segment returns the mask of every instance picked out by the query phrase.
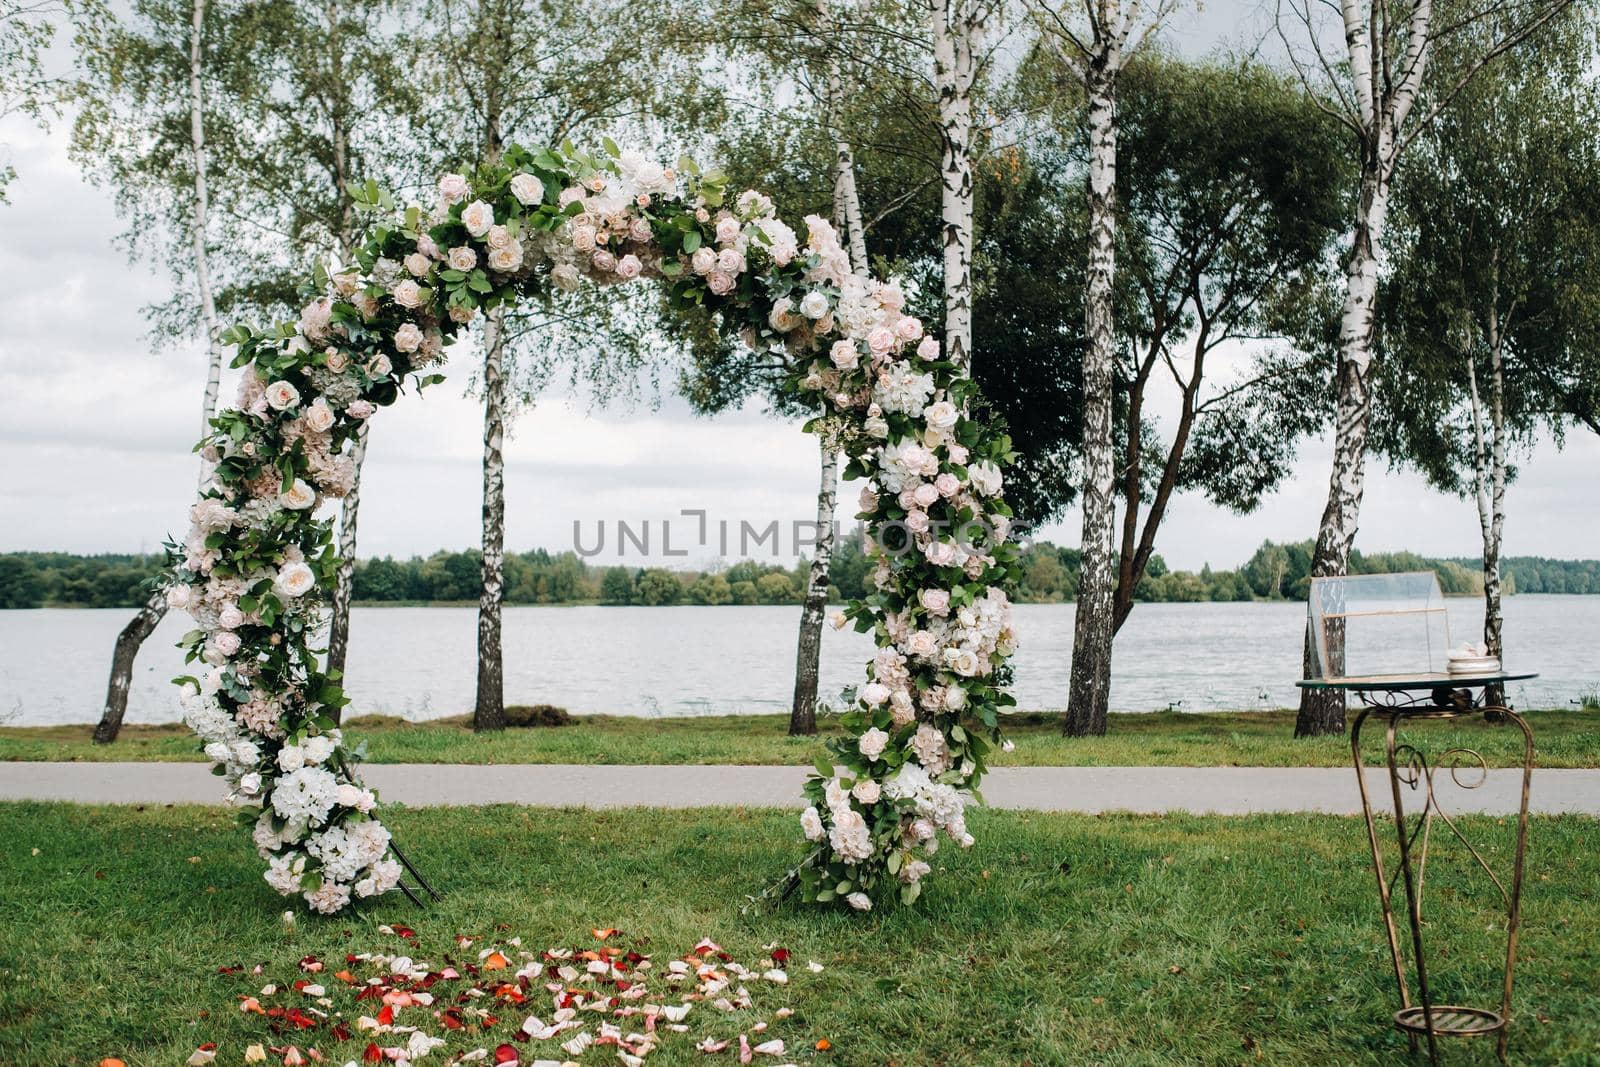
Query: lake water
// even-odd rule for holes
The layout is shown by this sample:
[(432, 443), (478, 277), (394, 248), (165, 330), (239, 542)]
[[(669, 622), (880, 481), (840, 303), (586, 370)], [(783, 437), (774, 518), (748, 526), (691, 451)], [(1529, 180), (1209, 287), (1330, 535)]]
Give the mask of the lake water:
[[(786, 713), (792, 689), (798, 607), (508, 607), (504, 617), (506, 702), (553, 703), (575, 712), (669, 716), (750, 712)], [(1141, 604), (1116, 639), (1112, 709), (1143, 712), (1175, 706), (1187, 711), (1293, 706), (1299, 673), (1304, 607), (1290, 602), (1237, 604)], [(355, 608), (352, 619), (347, 685), (357, 713), (386, 713), (421, 719), (469, 712), (475, 693), (475, 608)], [(0, 610), (0, 721), (13, 725), (93, 722), (99, 715), (114, 636), (132, 615), (126, 610)], [(1520, 595), (1505, 601), (1507, 663), (1542, 676), (1512, 688), (1512, 700), (1523, 708), (1565, 706), (1600, 685), (1600, 597)], [(1074, 610), (1071, 605), (1018, 605), (1015, 696), (1023, 710), (1060, 708), (1066, 700)], [(185, 672), (174, 643), (190, 625), (186, 615), (165, 618), (137, 662), (127, 722), (175, 722), (181, 715), (171, 677)], [(826, 628), (822, 669), (825, 696), (859, 680), (873, 647), (869, 636)], [(1481, 601), (1464, 598), (1449, 601), (1452, 639), (1458, 643), (1481, 633)]]

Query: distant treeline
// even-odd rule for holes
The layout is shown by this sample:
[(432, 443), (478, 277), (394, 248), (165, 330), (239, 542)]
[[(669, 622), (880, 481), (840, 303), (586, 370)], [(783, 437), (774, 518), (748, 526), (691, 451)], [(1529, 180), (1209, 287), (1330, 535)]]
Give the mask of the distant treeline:
[[(513, 604), (702, 605), (799, 603), (805, 587), (808, 565), (785, 566), (748, 560), (708, 572), (588, 564), (573, 552), (551, 553), (543, 549), (505, 556), (505, 602)], [(162, 556), (0, 553), (0, 608), (70, 607), (132, 607), (145, 600), (145, 583), (160, 572)], [(1306, 542), (1283, 544), (1265, 542), (1239, 570), (1173, 571), (1156, 555), (1136, 592), (1137, 599), (1150, 602), (1246, 601), (1268, 599), (1302, 600), (1306, 596), (1313, 544)], [(479, 552), (470, 550), (399, 560), (387, 557), (357, 562), (353, 594), (357, 601), (399, 603), (470, 602), (478, 599)], [(1600, 594), (1600, 561), (1512, 557), (1502, 563), (1507, 593)], [(1043, 603), (1071, 601), (1076, 596), (1080, 558), (1078, 550), (1040, 542), (1024, 551), (1018, 601)], [(1481, 594), (1481, 563), (1469, 558), (1433, 559), (1408, 552), (1356, 554), (1352, 558), (1353, 573), (1381, 573), (1433, 569), (1447, 594)], [(871, 568), (854, 539), (842, 539), (830, 567), (830, 593), (835, 601), (867, 595)]]

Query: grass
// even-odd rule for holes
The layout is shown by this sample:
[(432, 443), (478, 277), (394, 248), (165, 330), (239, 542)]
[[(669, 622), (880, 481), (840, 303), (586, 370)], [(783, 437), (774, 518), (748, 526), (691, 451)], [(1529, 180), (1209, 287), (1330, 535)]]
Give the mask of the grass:
[[(393, 718), (360, 718), (348, 724), (350, 736), (366, 740), (374, 762), (670, 764), (809, 764), (820, 749), (815, 738), (788, 738), (782, 717), (749, 715), (681, 718), (578, 716), (573, 726), (508, 730), (498, 735), (474, 735), (465, 717), (415, 723)], [(1349, 763), (1349, 740), (1336, 736), (1299, 740), (1292, 737), (1293, 712), (1114, 714), (1104, 738), (1062, 738), (1057, 714), (1029, 713), (1012, 716), (1008, 729), (1017, 751), (996, 756), (997, 765), (1096, 766), (1341, 766)], [(197, 745), (185, 726), (126, 726), (117, 744), (93, 745), (88, 726), (0, 727), (0, 760), (201, 760)], [(1576, 709), (1528, 713), (1536, 735), (1540, 767), (1600, 767), (1600, 717)], [(1510, 727), (1492, 727), (1478, 717), (1425, 726), (1435, 738), (1481, 751), (1493, 766), (1520, 762), (1520, 734)], [(1382, 734), (1369, 729), (1369, 757), (1378, 760)], [(824, 734), (837, 730), (833, 722), (823, 721)]]
[[(767, 1012), (788, 1004), (797, 1014), (775, 1025), (797, 1063), (934, 1065), (1385, 1064), (1402, 1061), (1406, 1045), (1388, 1026), (1392, 982), (1359, 820), (1322, 816), (1132, 818), (975, 812), (976, 848), (943, 850), (921, 905), (858, 916), (788, 905), (741, 914), (739, 904), (795, 860), (800, 846), (791, 815), (739, 810), (583, 812), (513, 808), (390, 810), (389, 823), (447, 895), (424, 911), (395, 898), (365, 916), (281, 923), (282, 902), (260, 881), (258, 861), (226, 811), (213, 808), (104, 808), (26, 803), (0, 805), (0, 888), (8, 931), (0, 941), (0, 1062), (12, 1067), (91, 1065), (112, 1054), (134, 1066), (179, 1064), (202, 1041), (219, 1043), (218, 1065), (240, 1063), (247, 1043), (284, 1044), (259, 1016), (240, 1013), (237, 997), (298, 976), (294, 964), (307, 953), (337, 961), (347, 952), (402, 950), (377, 924), (402, 921), (418, 931), (408, 954), (436, 962), (456, 951), (454, 934), (523, 939), (526, 947), (583, 942), (592, 926), (613, 926), (659, 960), (710, 935), (744, 961), (775, 940), (794, 952), (791, 985), (758, 992)], [(1600, 1055), (1600, 822), (1565, 816), (1534, 821), (1510, 1057), (1516, 1063), (1595, 1065)], [(1428, 866), (1432, 978), (1440, 996), (1477, 1005), (1498, 1002), (1497, 922), (1443, 851)], [(363, 1041), (332, 1042), (325, 1029), (296, 1038), (338, 1064), (360, 1057)], [(650, 1064), (718, 1064), (680, 1043), (651, 1056)], [(1450, 1045), (1448, 1063), (1492, 1063), (1493, 1044)], [(1468, 834), (1498, 836), (1489, 857), (1503, 862), (1506, 826), (1467, 818)], [(219, 974), (218, 968), (263, 961), (264, 976)], [(617, 1062), (597, 1048), (582, 1063)], [(816, 976), (800, 965), (810, 959), (826, 965)]]

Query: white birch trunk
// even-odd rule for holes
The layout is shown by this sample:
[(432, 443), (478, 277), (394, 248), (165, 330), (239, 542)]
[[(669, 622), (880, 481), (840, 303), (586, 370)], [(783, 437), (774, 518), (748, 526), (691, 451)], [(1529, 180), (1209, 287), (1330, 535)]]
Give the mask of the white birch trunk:
[[(353, 574), (355, 569), (361, 482), (360, 477), (367, 449), (370, 424), (369, 420), (362, 423), (351, 451), (355, 474), (348, 492), (342, 502), (338, 546), (339, 561), (332, 601), (327, 663), (327, 671), (342, 676), (345, 668), (348, 646), (350, 609), (353, 596)], [(332, 710), (335, 722), (340, 720), (340, 708)]]
[(1113, 414), (1112, 399), (1115, 352), (1113, 286), (1115, 267), (1115, 207), (1117, 135), (1115, 80), (1121, 57), (1114, 47), (1092, 58), (1086, 72), (1089, 109), (1089, 231), (1085, 310), (1087, 344), (1083, 364), (1084, 400), (1084, 478), (1081, 503), (1083, 514), (1080, 570), (1068, 708), (1063, 731), (1074, 736), (1103, 734), (1106, 730), (1112, 647), (1115, 625), (1112, 549), (1115, 532)]
[(504, 345), (503, 306), (489, 312), (485, 328), (484, 391), (485, 400), (483, 473), (482, 544), (480, 600), (478, 619), (478, 661), (476, 701), (473, 724), (476, 731), (505, 729), (501, 609), (503, 596), (504, 502), (504, 469), (503, 452), (505, 387), (503, 373)]
[[(821, 457), (816, 522), (816, 540), (809, 568), (797, 643), (796, 676), (788, 734), (792, 735), (815, 734), (823, 620), (826, 609), (830, 567), (836, 539), (835, 526), (838, 456), (827, 432), (819, 435)], [(864, 275), (868, 271), (863, 219), (855, 177), (852, 145), (839, 129), (837, 115), (842, 96), (841, 82), (836, 62), (829, 71), (827, 109), (835, 130), (834, 192), (834, 220), (842, 226), (854, 272)]]
[[(206, 382), (202, 405), (202, 435), (210, 432), (210, 422), (216, 410), (224, 352), (209, 272), (207, 232), (208, 224), (207, 157), (204, 129), (203, 37), (206, 0), (193, 0), (190, 48), (190, 129), (194, 171), (193, 182), (192, 239), (197, 292), (208, 357)], [(102, 715), (93, 732), (94, 742), (105, 743), (116, 741), (125, 715), (132, 672), (139, 649), (168, 611), (164, 591), (153, 592), (116, 638)], [(199, 489), (203, 491), (211, 476), (210, 464), (202, 460), (198, 477)]]
[(795, 685), (788, 734), (797, 736), (815, 734), (822, 630), (829, 583), (829, 569), (835, 541), (834, 528), (837, 476), (837, 452), (829, 435), (825, 432), (818, 435), (821, 458), (814, 552), (809, 568), (798, 637)]
[(972, 0), (931, 0), (934, 72), (941, 143), (941, 207), (945, 308), (944, 341), (949, 358), (966, 365), (970, 361), (972, 341), (973, 172), (971, 159), (973, 118), (972, 90), (975, 77), (976, 52), (981, 48), (985, 13), (983, 5)]
[[(1385, 227), (1389, 192), (1388, 177), (1381, 164), (1373, 164), (1364, 175), (1354, 240), (1347, 268), (1347, 289), (1342, 315), (1336, 381), (1337, 394), (1334, 450), (1328, 496), (1320, 523), (1310, 574), (1317, 577), (1345, 574), (1359, 523), (1359, 513), (1364, 491), (1364, 466), (1371, 411), (1368, 377), (1371, 362), (1380, 250)], [(1302, 689), (1295, 736), (1313, 736), (1344, 731), (1345, 699), (1341, 690)], [(1329, 632), (1327, 671), (1342, 672), (1342, 634)], [(1309, 637), (1303, 655), (1303, 669), (1308, 675), (1313, 667)]]

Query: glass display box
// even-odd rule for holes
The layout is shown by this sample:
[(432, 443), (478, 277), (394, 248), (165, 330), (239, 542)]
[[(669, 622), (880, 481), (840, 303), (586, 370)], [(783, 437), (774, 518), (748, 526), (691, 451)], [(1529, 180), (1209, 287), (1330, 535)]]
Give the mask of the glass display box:
[(1311, 661), (1309, 677), (1326, 681), (1421, 677), (1448, 674), (1450, 641), (1448, 613), (1436, 575), (1431, 571), (1311, 578), (1308, 606), (1308, 626)]

